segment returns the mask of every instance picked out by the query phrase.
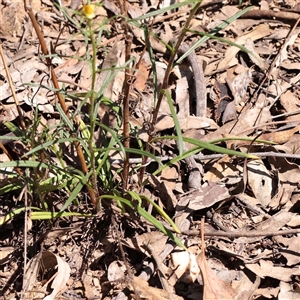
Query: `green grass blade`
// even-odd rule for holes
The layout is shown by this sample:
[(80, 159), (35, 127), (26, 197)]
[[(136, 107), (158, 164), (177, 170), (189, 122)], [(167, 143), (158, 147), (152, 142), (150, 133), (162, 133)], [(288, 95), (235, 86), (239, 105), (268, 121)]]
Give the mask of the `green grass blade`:
[(37, 212), (31, 212), (30, 214), (30, 218), (33, 220), (50, 220), (62, 217), (70, 217), (74, 216), (81, 217), (94, 217), (94, 215), (90, 214), (79, 213), (75, 212), (50, 212), (41, 211)]
[(78, 139), (76, 138), (63, 138), (61, 139), (57, 139), (43, 143), (34, 148), (23, 155), (22, 158), (27, 157), (37, 152), (45, 149), (55, 144), (62, 144), (68, 142), (72, 143), (73, 142), (78, 141)]
[(74, 126), (67, 115), (66, 115), (61, 106), (58, 102), (56, 106), (56, 107), (61, 117), (65, 123), (70, 129), (72, 131), (74, 131)]
[(176, 64), (178, 64), (182, 62), (190, 53), (196, 49), (202, 44), (208, 40), (213, 37), (222, 29), (223, 29), (241, 16), (250, 10), (254, 8), (253, 6), (250, 6), (241, 11), (240, 11), (233, 16), (229, 18), (228, 19), (217, 26), (207, 34), (204, 36), (198, 41), (183, 55), (176, 61)]
[(170, 110), (172, 117), (174, 121), (175, 128), (177, 136), (177, 143), (179, 151), (179, 155), (183, 155), (182, 154), (184, 150), (184, 147), (182, 133), (181, 129), (173, 103), (173, 101), (168, 90), (164, 90), (164, 92), (166, 96)]
[(178, 227), (177, 226), (170, 217), (166, 214), (164, 210), (152, 200), (146, 196), (144, 195), (142, 195), (142, 198), (146, 199), (147, 201), (153, 205), (153, 206), (162, 217), (172, 226), (175, 232), (180, 234), (181, 233)]
[(189, 1), (179, 2), (174, 4), (167, 7), (165, 7), (161, 9), (155, 10), (151, 12), (133, 19), (127, 21), (130, 22), (128, 23), (133, 22), (143, 20), (162, 14), (171, 10), (173, 10), (183, 6), (195, 3), (202, 2), (202, 0), (187, 0)]
[[(24, 133), (14, 124), (11, 122), (5, 122), (4, 125), (17, 137), (12, 137), (12, 139), (19, 139), (24, 137)], [(10, 139), (9, 137), (6, 139)]]
[(89, 177), (91, 176), (91, 172), (90, 172), (80, 180), (74, 189), (71, 193), (67, 200), (64, 204), (62, 208), (60, 209), (60, 213), (64, 211), (78, 196), (83, 187), (85, 186), (88, 181)]
[[(250, 159), (258, 159), (258, 157), (254, 155), (229, 149), (214, 145), (210, 143), (201, 141), (195, 139), (184, 137), (183, 136), (183, 141), (195, 145), (199, 147), (199, 151), (202, 147), (202, 149), (206, 149), (216, 153), (225, 154), (229, 155), (234, 156), (242, 157)], [(153, 141), (163, 139), (177, 139), (177, 137), (171, 136), (164, 136), (153, 139)]]
[(180, 240), (176, 236), (176, 235), (169, 230), (160, 222), (154, 217), (141, 207), (135, 204), (124, 198), (118, 196), (108, 195), (103, 195), (99, 197), (102, 199), (115, 199), (122, 202), (134, 210), (140, 215), (142, 216), (154, 226), (163, 233), (170, 237), (176, 244), (185, 250), (187, 250), (186, 248)]

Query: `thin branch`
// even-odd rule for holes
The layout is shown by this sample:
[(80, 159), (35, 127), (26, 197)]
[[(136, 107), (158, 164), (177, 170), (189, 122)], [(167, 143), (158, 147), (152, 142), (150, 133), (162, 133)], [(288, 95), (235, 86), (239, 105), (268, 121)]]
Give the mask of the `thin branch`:
[[(204, 230), (204, 236), (226, 237), (232, 238), (245, 237), (261, 237), (270, 236), (287, 235), (296, 234), (300, 233), (300, 229), (298, 227), (297, 229), (293, 229), (276, 231), (264, 231), (266, 232), (260, 231), (231, 231), (223, 232), (225, 231), (209, 230)], [(191, 231), (186, 231), (182, 232), (182, 234), (190, 236), (199, 236), (200, 234), (200, 230), (189, 230)]]
[[(36, 20), (36, 19), (31, 7), (27, 7), (25, 2), (25, 8), (30, 18), (37, 35), (41, 46), (42, 51), (46, 58), (46, 62), (50, 70), (51, 75), (51, 79), (55, 88), (60, 91), (60, 89), (56, 75), (47, 49), (43, 35)], [(84, 156), (83, 151), (79, 142), (78, 141), (74, 142), (74, 143), (80, 162), (83, 173), (87, 175), (88, 171), (86, 163)], [(60, 92), (56, 92), (56, 95), (63, 110), (68, 117), (70, 117), (68, 113), (66, 104)], [(94, 190), (88, 185), (87, 186), (91, 200), (91, 201), (95, 206), (96, 202), (96, 198)]]

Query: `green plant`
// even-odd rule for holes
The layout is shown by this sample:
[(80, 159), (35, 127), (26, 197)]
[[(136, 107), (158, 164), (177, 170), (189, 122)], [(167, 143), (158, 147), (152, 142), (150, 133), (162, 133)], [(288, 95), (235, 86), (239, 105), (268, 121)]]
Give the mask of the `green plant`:
[[(107, 31), (108, 19), (99, 24), (93, 24), (96, 6), (87, 4), (83, 8), (83, 16), (77, 20), (71, 17), (71, 13), (81, 16), (79, 12), (69, 12), (63, 8), (62, 12), (84, 37), (87, 48), (91, 44), (91, 54), (88, 50), (84, 59), (88, 62), (92, 74), (90, 89), (85, 93), (72, 95), (65, 90), (59, 88), (53, 68), (50, 68), (54, 88), (45, 87), (55, 92), (59, 101), (56, 108), (60, 115), (60, 122), (51, 128), (44, 125), (44, 130), (36, 142), (36, 129), (41, 123), (36, 110), (33, 126), (22, 131), (11, 123), (6, 123), (7, 128), (22, 140), (30, 148), (20, 159), (0, 164), (0, 168), (21, 168), (21, 176), (14, 171), (1, 171), (7, 174), (10, 181), (0, 187), (0, 194), (11, 192), (21, 188), (25, 183), (28, 187), (28, 191), (32, 192), (39, 201), (36, 206), (30, 205), (32, 219), (49, 219), (66, 216), (76, 216), (89, 217), (93, 214), (79, 214), (65, 211), (72, 203), (79, 204), (78, 194), (87, 186), (91, 202), (97, 210), (101, 210), (101, 199), (108, 199), (115, 200), (122, 209), (130, 208), (175, 241), (179, 246), (184, 247), (181, 241), (167, 228), (143, 208), (143, 200), (147, 203), (151, 203), (159, 214), (173, 229), (176, 234), (180, 232), (168, 215), (153, 201), (139, 192), (128, 189), (128, 180), (130, 172), (140, 172), (140, 190), (144, 181), (145, 163), (149, 157), (159, 162), (160, 168), (154, 173), (158, 173), (165, 167), (192, 155), (203, 149), (208, 149), (215, 152), (250, 158), (256, 157), (241, 152), (230, 150), (208, 143), (182, 137), (181, 130), (171, 98), (167, 91), (170, 74), (174, 65), (176, 54), (179, 47), (189, 29), (190, 24), (202, 1), (191, 0), (178, 3), (166, 8), (156, 10), (139, 18), (130, 19), (127, 14), (126, 4), (124, 0), (120, 17), (123, 23), (126, 39), (126, 62), (120, 67), (112, 66), (100, 90), (95, 89), (97, 70), (96, 60), (98, 48), (98, 41), (103, 33)], [(166, 95), (175, 124), (176, 136), (155, 137), (154, 132), (150, 131), (148, 142), (145, 146), (138, 136), (134, 136), (138, 142), (139, 148), (130, 147), (130, 137), (134, 132), (130, 131), (129, 112), (129, 100), (130, 82), (134, 76), (137, 66), (129, 67), (132, 62), (131, 53), (131, 42), (129, 24), (143, 29), (146, 39), (152, 34), (151, 26), (141, 22), (148, 21), (149, 18), (184, 5), (192, 5), (191, 11), (174, 48), (169, 46), (172, 51), (161, 90), (157, 86), (156, 79), (155, 62), (152, 63), (155, 90), (151, 123), (151, 129), (156, 123), (163, 96)], [(158, 139), (177, 139), (179, 150), (179, 156), (163, 165), (150, 151), (151, 145)], [(106, 85), (121, 71), (125, 71), (125, 78), (123, 88), (123, 106), (119, 105), (104, 97), (103, 92)], [(115, 112), (117, 120), (115, 127), (111, 128), (105, 125), (98, 119), (97, 112), (100, 104), (104, 104)], [(66, 198), (62, 206), (58, 212), (52, 212), (46, 199), (48, 194), (58, 190), (64, 191)], [(81, 168), (72, 166), (65, 161), (63, 147), (74, 147), (78, 156)], [(37, 31), (45, 58), (51, 67), (51, 60), (55, 55), (49, 54), (35, 20), (32, 10), (28, 8), (28, 13)], [(115, 171), (110, 161), (111, 150), (119, 152), (123, 158), (123, 164), (119, 170)], [(213, 37), (218, 31), (234, 20), (239, 17), (240, 13), (216, 28), (212, 33), (204, 35), (194, 47)], [(130, 169), (129, 158), (130, 152), (144, 158), (143, 163), (134, 169)], [(68, 96), (80, 103), (77, 109), (71, 114), (66, 107), (65, 100)], [(97, 126), (102, 130), (103, 147), (97, 148), (94, 139), (94, 133)], [(0, 220), (0, 225), (25, 209), (21, 208), (9, 213)], [(188, 142), (196, 146), (192, 150), (184, 151), (183, 142)], [(82, 115), (82, 109), (86, 105), (89, 109), (88, 115)], [(190, 53), (188, 52), (177, 60), (177, 64)], [(151, 46), (148, 42), (147, 46), (151, 54)], [(119, 176), (119, 180), (115, 180), (115, 176)]]

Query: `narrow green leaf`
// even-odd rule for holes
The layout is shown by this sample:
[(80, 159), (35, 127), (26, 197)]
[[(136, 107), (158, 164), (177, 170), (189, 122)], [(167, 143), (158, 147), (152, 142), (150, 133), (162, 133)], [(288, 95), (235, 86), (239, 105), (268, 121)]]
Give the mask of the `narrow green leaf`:
[(217, 26), (212, 30), (211, 30), (207, 36), (204, 36), (191, 47), (190, 50), (180, 57), (176, 62), (176, 64), (178, 64), (182, 62), (190, 53), (196, 49), (202, 44), (211, 38), (216, 34), (222, 29), (223, 29), (241, 16), (250, 10), (254, 8), (253, 6), (250, 6), (241, 11), (240, 11), (233, 16), (229, 18), (228, 19)]
[(78, 139), (76, 138), (64, 138), (62, 139), (57, 139), (46, 142), (39, 145), (26, 153), (22, 156), (22, 158), (27, 157), (41, 150), (46, 149), (51, 146), (55, 144), (62, 144), (68, 142), (72, 143), (73, 142), (78, 141)]
[(56, 106), (56, 107), (62, 118), (67, 126), (69, 127), (71, 131), (74, 131), (74, 126), (67, 115), (66, 115), (61, 106), (58, 102)]
[(79, 213), (75, 212), (48, 212), (40, 211), (38, 212), (31, 212), (30, 214), (30, 218), (33, 220), (49, 220), (57, 218), (66, 217), (70, 217), (74, 216), (81, 217), (94, 217), (94, 215), (90, 214)]
[(142, 20), (156, 16), (175, 9), (180, 7), (194, 3), (202, 2), (202, 0), (187, 0), (189, 1), (179, 2), (174, 4), (167, 7), (165, 7), (161, 9), (155, 10), (149, 13), (143, 15), (139, 17), (129, 20), (128, 21), (128, 22), (132, 22)]
[(23, 207), (21, 208), (20, 208), (13, 210), (9, 213), (5, 215), (0, 217), (0, 226), (1, 226), (11, 219), (15, 216), (19, 214), (24, 211), (25, 211), (25, 208)]
[(83, 187), (85, 186), (88, 181), (89, 177), (91, 176), (91, 172), (90, 172), (80, 180), (77, 185), (72, 192), (65, 203), (64, 204), (62, 208), (60, 209), (60, 213), (64, 211), (78, 196)]
[(165, 93), (168, 103), (172, 117), (174, 121), (175, 128), (177, 136), (177, 143), (179, 151), (179, 155), (183, 155), (182, 154), (184, 150), (184, 146), (183, 142), (182, 133), (179, 121), (177, 117), (177, 114), (174, 107), (173, 102), (173, 101), (168, 90), (164, 90), (163, 92)]
[(160, 222), (140, 206), (136, 205), (128, 200), (124, 198), (112, 195), (103, 195), (99, 197), (102, 199), (106, 198), (109, 199), (115, 199), (120, 201), (126, 204), (126, 205), (134, 210), (136, 210), (138, 214), (142, 216), (154, 226), (159, 230), (171, 238), (177, 245), (181, 247), (185, 250), (187, 250), (186, 248), (181, 241), (181, 240), (176, 237), (176, 235), (169, 230)]
[(18, 139), (24, 137), (24, 133), (14, 124), (11, 122), (5, 122), (4, 125), (17, 137), (14, 137), (14, 139)]
[[(206, 149), (216, 153), (225, 154), (229, 155), (242, 157), (252, 159), (258, 159), (258, 157), (254, 155), (229, 149), (214, 145), (210, 143), (197, 140), (191, 138), (183, 137), (183, 141), (195, 145), (199, 147), (199, 152), (201, 149)], [(153, 141), (163, 139), (177, 139), (177, 137), (171, 136), (162, 136), (154, 139), (153, 140)]]
[(147, 201), (153, 205), (153, 206), (162, 217), (172, 226), (175, 232), (180, 234), (181, 232), (180, 230), (170, 217), (169, 217), (163, 209), (152, 200), (146, 196), (144, 195), (142, 195), (142, 198), (146, 199)]

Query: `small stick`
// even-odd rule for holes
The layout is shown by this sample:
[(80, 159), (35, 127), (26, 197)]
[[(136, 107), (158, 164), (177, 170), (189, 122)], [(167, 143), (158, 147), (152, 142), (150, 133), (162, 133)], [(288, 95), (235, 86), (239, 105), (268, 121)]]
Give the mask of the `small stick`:
[[(240, 231), (236, 232), (230, 231), (225, 232), (214, 230), (210, 230), (204, 231), (204, 235), (206, 236), (225, 237), (233, 238), (244, 237), (258, 237), (285, 235), (296, 234), (300, 233), (300, 229), (299, 228), (297, 229), (293, 229), (277, 231), (268, 231), (264, 232), (260, 231)], [(182, 234), (192, 236), (197, 236), (200, 234), (200, 230), (189, 230), (191, 231), (186, 231), (182, 232)]]

